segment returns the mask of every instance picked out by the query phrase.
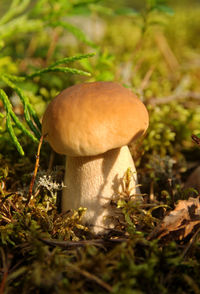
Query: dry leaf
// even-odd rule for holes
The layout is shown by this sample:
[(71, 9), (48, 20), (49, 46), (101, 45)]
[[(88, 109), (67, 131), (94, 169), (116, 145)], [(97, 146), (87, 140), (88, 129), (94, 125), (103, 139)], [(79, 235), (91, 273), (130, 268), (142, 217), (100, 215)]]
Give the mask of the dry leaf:
[(160, 239), (164, 239), (166, 241), (170, 241), (174, 240), (179, 241), (184, 239), (197, 230), (200, 226), (200, 196), (197, 198), (191, 198), (191, 197), (187, 200), (180, 200), (174, 210), (169, 213), (163, 220), (160, 225), (157, 226), (154, 230), (149, 236), (148, 239), (151, 240), (156, 238)]

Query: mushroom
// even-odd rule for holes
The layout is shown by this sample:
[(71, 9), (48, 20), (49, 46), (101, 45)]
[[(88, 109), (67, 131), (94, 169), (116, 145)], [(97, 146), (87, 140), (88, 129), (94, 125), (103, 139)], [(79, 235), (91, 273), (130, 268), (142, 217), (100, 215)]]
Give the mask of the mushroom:
[(44, 114), (42, 124), (42, 133), (53, 149), (58, 153), (67, 155), (64, 182), (65, 186), (62, 193), (62, 211), (84, 207), (88, 209), (83, 217), (83, 222), (91, 227), (93, 233), (103, 233), (105, 229), (114, 227), (114, 221), (112, 215), (111, 199), (123, 190), (123, 178), (128, 168), (132, 169), (133, 175), (130, 185), (133, 193), (138, 193), (136, 169), (130, 152), (127, 145), (133, 142), (139, 137), (144, 134), (148, 126), (148, 113), (143, 103), (128, 89), (114, 82), (94, 82), (75, 85), (64, 90), (55, 98), (49, 104)]

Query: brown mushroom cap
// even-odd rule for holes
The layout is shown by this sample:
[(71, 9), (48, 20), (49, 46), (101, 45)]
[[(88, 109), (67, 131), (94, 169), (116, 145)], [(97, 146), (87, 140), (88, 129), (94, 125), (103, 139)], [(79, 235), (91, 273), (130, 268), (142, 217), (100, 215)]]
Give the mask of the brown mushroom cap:
[(111, 149), (119, 148), (132, 142), (144, 133), (148, 127), (149, 119), (147, 110), (143, 103), (128, 89), (114, 82), (94, 82), (75, 85), (64, 90), (55, 98), (51, 102), (48, 106), (44, 114), (42, 124), (42, 134), (47, 135), (46, 139), (57, 153), (64, 154), (71, 156), (92, 156), (101, 154)]

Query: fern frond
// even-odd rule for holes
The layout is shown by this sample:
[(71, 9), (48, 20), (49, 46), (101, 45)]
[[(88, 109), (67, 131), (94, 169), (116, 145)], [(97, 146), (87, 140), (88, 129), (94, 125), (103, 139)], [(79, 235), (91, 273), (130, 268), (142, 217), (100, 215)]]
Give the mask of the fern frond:
[(20, 155), (24, 156), (24, 152), (22, 147), (21, 146), (13, 129), (13, 127), (11, 121), (11, 117), (9, 113), (7, 113), (6, 120), (6, 127), (8, 131), (13, 142), (17, 149), (20, 154)]
[(2, 25), (6, 23), (12, 19), (14, 17), (19, 14), (23, 12), (29, 4), (30, 2), (30, 0), (13, 0), (10, 6), (10, 7), (7, 12), (0, 20), (0, 25)]
[[(1, 77), (3, 81), (17, 93), (24, 107), (24, 116), (27, 123), (30, 129), (31, 129), (38, 139), (40, 138), (41, 134), (40, 135), (41, 125), (37, 116), (28, 99), (24, 93), (22, 89), (19, 88), (16, 84), (12, 82), (9, 78), (12, 75), (7, 75), (5, 74)], [(36, 124), (39, 129), (39, 130), (36, 128), (31, 120), (31, 117), (33, 113), (33, 117)]]
[(54, 67), (60, 64), (63, 64), (76, 61), (92, 57), (96, 55), (96, 53), (91, 53), (87, 54), (82, 54), (70, 57), (68, 57), (61, 59), (50, 65), (50, 67)]
[(47, 67), (47, 68), (39, 70), (32, 74), (27, 75), (28, 78), (33, 78), (37, 76), (39, 76), (45, 73), (52, 72), (59, 72), (75, 74), (87, 76), (91, 76), (92, 75), (88, 72), (80, 70), (74, 68), (64, 67)]
[(16, 125), (24, 134), (28, 136), (35, 142), (39, 141), (32, 135), (28, 129), (26, 129), (24, 125), (23, 125), (15, 114), (12, 108), (12, 104), (10, 102), (8, 97), (5, 92), (1, 89), (0, 90), (0, 99), (3, 103), (4, 107), (6, 111), (6, 126), (9, 133), (13, 142), (16, 147), (18, 151), (21, 155), (24, 155), (24, 152), (16, 136), (12, 126), (11, 119), (12, 117), (12, 119)]

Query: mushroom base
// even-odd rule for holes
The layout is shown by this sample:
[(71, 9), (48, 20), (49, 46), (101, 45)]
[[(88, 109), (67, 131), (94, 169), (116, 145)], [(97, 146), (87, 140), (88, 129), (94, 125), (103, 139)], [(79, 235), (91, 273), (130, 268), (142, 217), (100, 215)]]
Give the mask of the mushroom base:
[(91, 230), (95, 233), (103, 233), (106, 229), (113, 228), (115, 224), (114, 212), (111, 206), (111, 200), (125, 190), (123, 178), (128, 168), (130, 168), (133, 174), (130, 182), (129, 191), (131, 188), (131, 194), (138, 194), (139, 190), (137, 187), (137, 176), (135, 166), (129, 150), (127, 146), (123, 146), (122, 148), (111, 150), (101, 155), (89, 157), (68, 157), (66, 161), (65, 180), (65, 187), (63, 188), (62, 201), (62, 211), (66, 211), (70, 209), (77, 209), (84, 206), (87, 210), (83, 217), (83, 222), (91, 227)]

